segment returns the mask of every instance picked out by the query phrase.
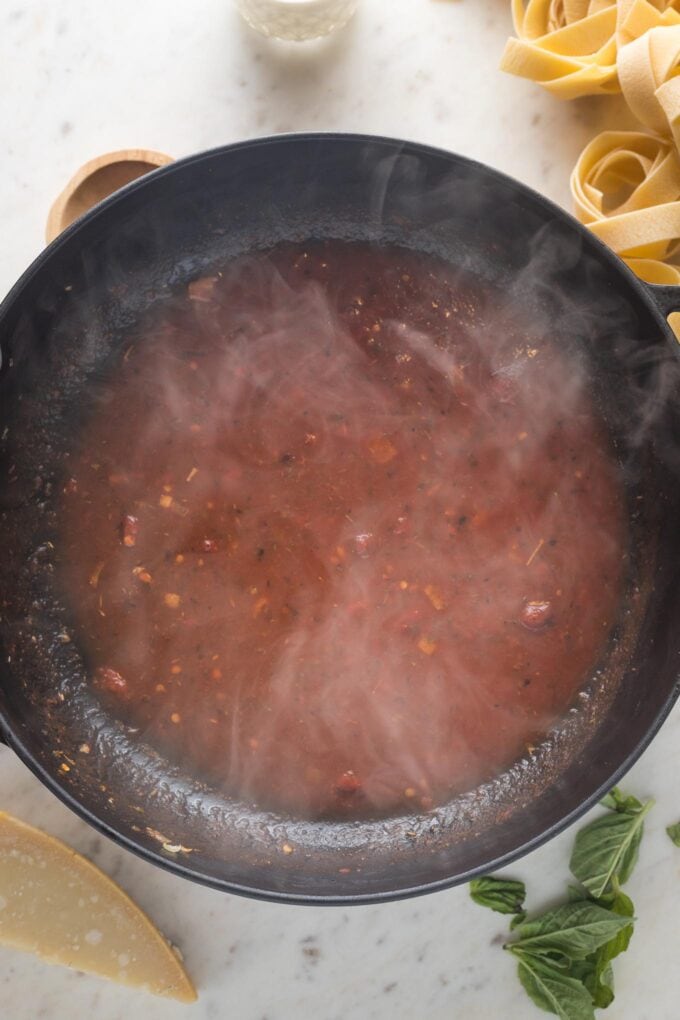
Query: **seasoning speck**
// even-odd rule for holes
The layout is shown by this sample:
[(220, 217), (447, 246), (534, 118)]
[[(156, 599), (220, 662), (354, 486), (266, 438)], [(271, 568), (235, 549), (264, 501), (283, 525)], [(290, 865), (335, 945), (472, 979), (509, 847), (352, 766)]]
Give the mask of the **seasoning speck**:
[(424, 587), (423, 592), (437, 611), (442, 611), (445, 607), (445, 603), (440, 592), (433, 585), (429, 584)]
[(437, 646), (435, 641), (428, 637), (422, 636), (418, 642), (418, 647), (421, 652), (429, 656), (435, 652)]
[(97, 588), (99, 581), (100, 576), (103, 569), (105, 565), (105, 561), (100, 561), (96, 566), (89, 579), (89, 583), (92, 588)]

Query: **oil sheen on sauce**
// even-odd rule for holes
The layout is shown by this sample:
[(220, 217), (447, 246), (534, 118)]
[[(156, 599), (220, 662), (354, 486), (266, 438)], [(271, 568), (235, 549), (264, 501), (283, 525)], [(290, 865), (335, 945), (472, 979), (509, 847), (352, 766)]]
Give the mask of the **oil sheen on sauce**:
[(625, 561), (623, 495), (613, 454), (577, 361), (561, 352), (558, 337), (537, 336), (497, 294), (435, 259), (398, 249), (329, 242), (285, 247), (231, 261), (160, 306), (124, 346), (109, 376), (100, 382), (63, 486), (59, 575), (97, 698), (144, 743), (229, 794), (284, 815), (313, 818), (377, 816), (428, 809), (499, 774), (539, 742), (569, 709), (606, 647), (619, 606)]

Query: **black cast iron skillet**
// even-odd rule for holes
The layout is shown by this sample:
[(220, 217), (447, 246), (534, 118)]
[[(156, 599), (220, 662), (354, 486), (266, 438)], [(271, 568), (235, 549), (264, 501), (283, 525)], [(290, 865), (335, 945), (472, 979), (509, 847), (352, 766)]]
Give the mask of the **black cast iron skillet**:
[[(347, 903), (394, 898), (442, 888), (499, 866), (543, 842), (585, 811), (636, 759), (658, 729), (679, 692), (680, 527), (680, 361), (665, 315), (680, 306), (676, 290), (646, 286), (572, 217), (527, 188), (479, 164), (433, 148), (386, 139), (343, 135), (301, 135), (264, 139), (218, 149), (168, 166), (118, 192), (67, 230), (30, 267), (0, 307), (1, 377), (0, 523), (4, 561), (0, 588), (0, 734), (37, 776), (83, 818), (127, 848), (179, 874), (234, 892), (296, 902)], [(558, 732), (502, 777), (425, 816), (345, 823), (289, 821), (228, 799), (156, 756), (94, 700), (55, 577), (55, 501), (93, 377), (104, 372), (126, 334), (150, 305), (228, 256), (281, 241), (330, 238), (397, 244), (441, 256), (521, 303), (540, 329), (553, 330), (569, 354), (588, 367), (594, 397), (609, 428), (625, 486), (631, 539), (629, 578), (618, 625), (607, 652)]]

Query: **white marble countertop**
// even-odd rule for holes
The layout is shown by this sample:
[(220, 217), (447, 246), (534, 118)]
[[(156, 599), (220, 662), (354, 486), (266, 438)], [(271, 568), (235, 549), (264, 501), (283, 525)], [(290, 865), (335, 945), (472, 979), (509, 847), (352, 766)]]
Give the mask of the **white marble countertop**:
[[(509, 0), (360, 0), (360, 13), (346, 29), (323, 42), (299, 46), (265, 41), (241, 23), (229, 0), (119, 0), (109, 5), (73, 0), (3, 0), (0, 10), (0, 225), (0, 293), (5, 291), (41, 248), (46, 214), (51, 201), (81, 163), (100, 153), (124, 147), (149, 147), (177, 156), (249, 136), (303, 129), (364, 131), (405, 137), (440, 145), (490, 163), (567, 205), (569, 171), (583, 143), (604, 123), (625, 124), (620, 102), (611, 98), (563, 105), (529, 83), (505, 77), (495, 68), (510, 25)], [(498, 948), (504, 919), (472, 904), (465, 887), (401, 903), (349, 909), (278, 906), (217, 894), (161, 872), (97, 835), (51, 796), (8, 750), (0, 748), (0, 806), (70, 842), (120, 882), (182, 950), (201, 995), (195, 1007), (181, 1007), (0, 949), (0, 1014), (8, 1020), (91, 1020), (234, 1017), (238, 1020), (452, 1020), (525, 1020), (540, 1016), (519, 987), (510, 958)], [(659, 803), (650, 817), (640, 864), (629, 886), (640, 918), (629, 953), (617, 963), (617, 998), (609, 1013), (613, 1020), (676, 1020), (680, 1016), (677, 923), (680, 910), (680, 853), (664, 835), (664, 826), (680, 817), (680, 798), (675, 777), (680, 766), (680, 709), (676, 711), (624, 784), (640, 796), (654, 795)], [(563, 890), (573, 832), (566, 833), (510, 869), (530, 883), (530, 903), (539, 907)]]

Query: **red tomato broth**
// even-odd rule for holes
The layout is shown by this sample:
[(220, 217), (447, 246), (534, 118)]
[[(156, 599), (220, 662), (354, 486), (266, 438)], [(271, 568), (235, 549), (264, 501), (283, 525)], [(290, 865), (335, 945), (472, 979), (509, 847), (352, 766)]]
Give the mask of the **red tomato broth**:
[(626, 550), (623, 492), (612, 452), (579, 366), (547, 338), (535, 335), (491, 290), (434, 259), (397, 249), (331, 243), (287, 247), (233, 261), (157, 311), (124, 351), (120, 364), (101, 387), (63, 490), (59, 571), (98, 696), (146, 742), (232, 795), (285, 814), (306, 817), (376, 816), (430, 808), (500, 773), (542, 739), (567, 711), (605, 649), (619, 609)]

